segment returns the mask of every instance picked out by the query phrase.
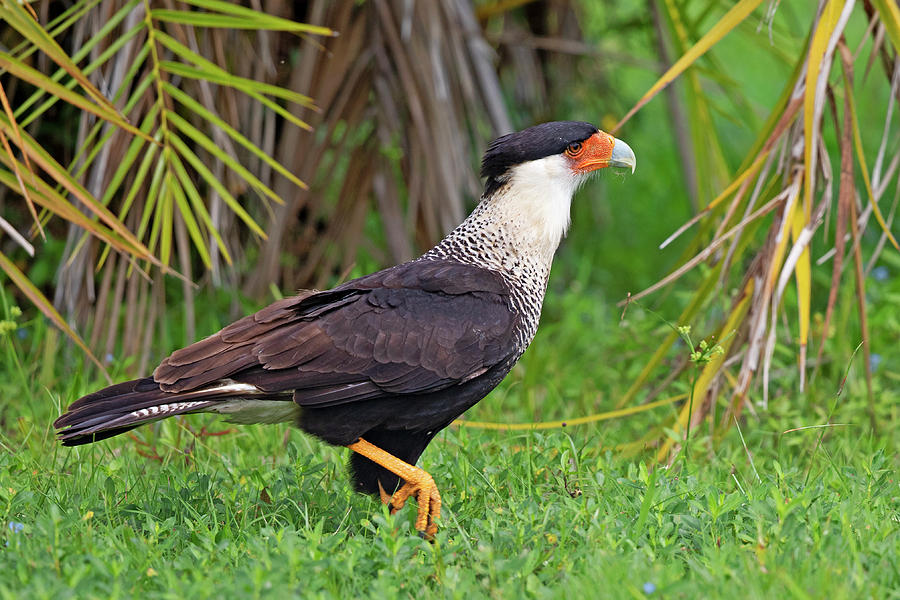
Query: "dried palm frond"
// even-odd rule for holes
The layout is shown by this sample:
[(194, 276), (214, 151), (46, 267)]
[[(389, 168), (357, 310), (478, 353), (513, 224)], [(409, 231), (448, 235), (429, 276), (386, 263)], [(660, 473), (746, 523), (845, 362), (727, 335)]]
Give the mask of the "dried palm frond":
[[(398, 0), (379, 0), (363, 3), (319, 1), (310, 3), (307, 14), (297, 18), (326, 23), (342, 34), (320, 45), (304, 44), (290, 83), (291, 89), (305, 89), (323, 107), (321, 112), (297, 111), (314, 126), (314, 132), (285, 132), (276, 146), (275, 157), (312, 184), (310, 190), (284, 196), (289, 202), (274, 209), (259, 264), (245, 286), (247, 292), (257, 296), (277, 280), (285, 287), (321, 286), (354, 265), (360, 245), (380, 263), (403, 262), (439, 238), (463, 218), (466, 199), (479, 196), (480, 186), (473, 159), (480, 151), (481, 139), (511, 130), (497, 77), (493, 52), (483, 39), (470, 2), (463, 0), (435, 3), (411, 3)], [(376, 218), (383, 240), (379, 244), (363, 234), (367, 216)], [(293, 259), (283, 265), (285, 253)]]
[[(796, 289), (796, 346), (799, 374), (798, 392), (803, 392), (807, 379), (811, 316), (814, 293), (810, 244), (829, 217), (834, 227), (833, 266), (819, 351), (824, 347), (847, 252), (852, 253), (867, 377), (870, 381), (861, 234), (874, 215), (883, 240), (900, 249), (878, 204), (897, 171), (896, 160), (884, 170), (885, 148), (898, 138), (896, 125), (892, 124), (893, 99), (888, 108), (876, 168), (870, 172), (859, 131), (853, 84), (854, 72), (864, 57), (852, 54), (845, 40), (845, 28), (856, 3), (821, 0), (801, 55), (775, 106), (735, 177), (715, 161), (698, 161), (696, 169), (704, 181), (713, 181), (715, 196), (662, 246), (700, 222), (691, 247), (700, 249), (660, 282), (628, 299), (637, 300), (672, 282), (703, 262), (711, 267), (680, 322), (690, 322), (709, 301), (711, 291), (734, 279), (736, 265), (748, 265), (732, 296), (731, 308), (709, 337), (721, 341), (725, 354), (705, 365), (696, 381), (694, 407), (684, 406), (672, 427), (677, 431), (688, 431), (706, 417), (712, 418), (718, 394), (731, 396), (719, 423), (726, 428), (750, 403), (750, 387), (761, 373), (761, 408), (770, 402), (771, 369), (785, 292), (792, 281)], [(741, 0), (685, 52), (622, 120), (626, 120), (684, 71), (695, 82), (700, 75), (687, 68), (748, 17), (761, 1)], [(898, 96), (900, 20), (895, 4), (879, 2), (864, 6), (871, 24), (865, 34), (875, 41), (872, 58), (879, 54), (893, 95)], [(622, 403), (630, 401), (648, 380), (677, 337), (674, 331), (649, 361)], [(693, 83), (692, 101), (701, 108), (690, 111), (692, 124), (700, 124), (706, 133), (706, 145), (715, 148), (718, 134), (705, 115), (701, 89)], [(832, 127), (839, 141), (839, 172), (836, 176), (823, 132)], [(661, 439), (657, 458), (670, 457), (674, 438)], [(672, 21), (679, 19), (679, 8), (671, 3), (664, 3)], [(838, 182), (838, 194), (833, 193), (832, 183)], [(882, 23), (889, 36), (880, 35)], [(853, 175), (858, 172), (863, 185)]]
[[(192, 256), (195, 252), (206, 268), (216, 268), (240, 251), (233, 220), (240, 221), (242, 230), (264, 239), (251, 198), (281, 203), (271, 186), (244, 164), (254, 163), (257, 172), (270, 179), (275, 172), (299, 189), (306, 184), (271, 157), (264, 144), (241, 132), (252, 129), (249, 116), (267, 114), (271, 140), (275, 115), (289, 127), (309, 128), (288, 109), (291, 105), (313, 106), (308, 96), (264, 81), (255, 70), (244, 77), (225, 67), (242, 52), (243, 63), (259, 65), (254, 42), (271, 30), (294, 36), (330, 36), (333, 31), (220, 0), (153, 1), (125, 0), (99, 3), (94, 0), (80, 0), (43, 26), (25, 4), (2, 1), (0, 17), (14, 28), (13, 49), (0, 53), (0, 67), (18, 84), (15, 104), (0, 94), (4, 109), (0, 122), (0, 141), (4, 142), (0, 183), (22, 194), (41, 233), (50, 213), (70, 222), (54, 303), (81, 325), (94, 318), (93, 342), (98, 342), (102, 328), (112, 340), (120, 324), (118, 307), (128, 290), (142, 285), (134, 274), (162, 281), (158, 274), (141, 275), (149, 267), (182, 276), (190, 309)], [(47, 112), (57, 110), (61, 101), (76, 108), (77, 138), (57, 152), (49, 152), (29, 134)], [(72, 334), (65, 320), (5, 256), (0, 264), (21, 289), (56, 323)], [(146, 303), (142, 293), (139, 306), (129, 305), (130, 327), (137, 321), (136, 337), (146, 339), (155, 326), (156, 303)], [(4, 219), (5, 228), (22, 247), (33, 254), (33, 246)], [(106, 266), (97, 303), (94, 272)], [(50, 2), (38, 4), (42, 16), (53, 12)], [(54, 159), (53, 154), (70, 154), (65, 167)], [(21, 161), (7, 142), (11, 140), (22, 155)], [(75, 48), (70, 56), (62, 46)], [(38, 216), (34, 204), (45, 210)]]
[[(8, 56), (18, 78), (32, 84), (34, 92), (17, 87), (17, 104), (8, 131), (33, 129), (63, 101), (77, 103), (76, 140), (62, 149), (67, 165), (50, 165), (47, 180), (60, 182), (78, 201), (54, 212), (71, 221), (55, 293), (55, 305), (90, 332), (91, 345), (108, 355), (122, 338), (124, 355), (140, 355), (139, 366), (148, 363), (150, 343), (165, 312), (164, 278), (148, 266), (182, 278), (186, 337), (193, 337), (193, 279), (206, 268), (215, 284), (241, 285), (254, 296), (267, 294), (273, 282), (285, 288), (322, 284), (351, 268), (360, 250), (383, 263), (406, 260), (460, 222), (467, 202), (481, 193), (475, 163), (484, 139), (511, 130), (496, 70), (496, 55), (484, 39), (471, 2), (421, 3), (381, 0), (365, 3), (316, 1), (300, 6), (254, 1), (252, 9), (216, 0), (81, 0), (56, 18), (48, 1), (37, 5), (46, 25), (42, 28), (30, 14), (28, 25), (44, 32), (45, 47), (26, 37)], [(99, 233), (87, 210), (115, 225), (101, 244), (84, 232)], [(39, 206), (53, 187), (42, 182), (37, 192), (20, 186)], [(12, 189), (18, 164), (11, 159), (3, 181)], [(246, 250), (261, 242), (258, 258), (252, 260)], [(49, 76), (27, 66), (37, 59)], [(44, 58), (48, 56), (61, 66), (54, 72)], [(77, 84), (89, 94), (70, 92)], [(62, 46), (76, 48), (69, 58)]]

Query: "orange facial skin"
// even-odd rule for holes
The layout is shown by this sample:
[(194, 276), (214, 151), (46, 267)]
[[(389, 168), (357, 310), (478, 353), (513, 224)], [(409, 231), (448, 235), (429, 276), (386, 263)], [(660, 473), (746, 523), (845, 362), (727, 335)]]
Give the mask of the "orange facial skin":
[(616, 140), (614, 137), (601, 131), (594, 134), (582, 143), (572, 143), (566, 151), (566, 155), (573, 161), (572, 167), (573, 171), (583, 174), (609, 166)]

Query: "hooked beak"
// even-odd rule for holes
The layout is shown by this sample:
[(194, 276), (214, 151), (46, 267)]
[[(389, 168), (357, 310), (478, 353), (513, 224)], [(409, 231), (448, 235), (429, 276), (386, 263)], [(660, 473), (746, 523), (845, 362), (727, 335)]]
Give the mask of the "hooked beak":
[(602, 131), (593, 135), (584, 142), (581, 154), (575, 158), (574, 170), (585, 174), (595, 170), (607, 167), (622, 168), (630, 168), (633, 174), (636, 164), (636, 160), (633, 150), (624, 142)]
[(617, 168), (630, 168), (633, 174), (636, 166), (636, 159), (633, 151), (623, 140), (615, 139), (615, 141), (608, 164), (609, 166)]

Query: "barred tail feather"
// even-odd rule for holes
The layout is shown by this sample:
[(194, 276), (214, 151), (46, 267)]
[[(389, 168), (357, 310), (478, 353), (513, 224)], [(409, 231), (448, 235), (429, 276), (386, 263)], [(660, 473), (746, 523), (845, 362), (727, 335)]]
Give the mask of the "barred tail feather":
[[(146, 423), (181, 414), (212, 412), (228, 414), (236, 420), (243, 418), (243, 422), (274, 422), (288, 420), (295, 406), (289, 397), (274, 397), (263, 392), (254, 386), (226, 380), (200, 389), (176, 393), (164, 392), (153, 378), (145, 378), (114, 385), (84, 397), (73, 403), (66, 412), (54, 422), (54, 427), (59, 430), (59, 437), (64, 446), (73, 446), (91, 443), (120, 434)], [(273, 407), (271, 411), (259, 411), (260, 402)], [(241, 411), (252, 413), (261, 418), (249, 419)]]

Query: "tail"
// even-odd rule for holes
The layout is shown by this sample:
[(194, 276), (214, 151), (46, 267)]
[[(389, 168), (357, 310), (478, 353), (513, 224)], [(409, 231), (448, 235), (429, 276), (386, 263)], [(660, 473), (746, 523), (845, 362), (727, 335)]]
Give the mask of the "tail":
[(200, 389), (176, 393), (163, 391), (151, 376), (114, 385), (84, 397), (71, 404), (66, 412), (53, 423), (64, 446), (74, 446), (90, 443), (124, 433), (143, 424), (181, 414), (208, 412), (227, 414), (234, 423), (271, 423), (295, 420), (300, 409), (292, 400), (292, 395), (266, 393), (251, 385), (224, 380)]

